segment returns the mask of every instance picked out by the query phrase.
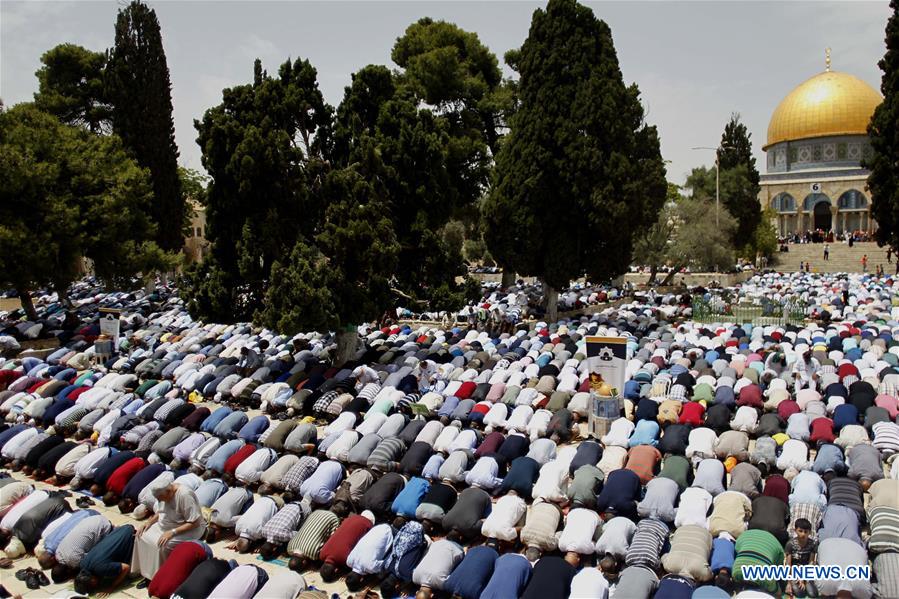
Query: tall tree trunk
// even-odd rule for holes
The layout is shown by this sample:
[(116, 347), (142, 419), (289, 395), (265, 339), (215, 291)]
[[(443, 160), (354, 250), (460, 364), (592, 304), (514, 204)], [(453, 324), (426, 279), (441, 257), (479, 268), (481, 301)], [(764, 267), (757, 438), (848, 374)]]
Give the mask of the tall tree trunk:
[(30, 291), (24, 288), (17, 288), (21, 305), (29, 319), (33, 321), (38, 318), (32, 299), (30, 295)]
[(337, 354), (335, 357), (334, 365), (338, 367), (353, 359), (356, 353), (359, 339), (355, 326), (353, 326), (337, 332)]
[(545, 281), (543, 281), (544, 302), (546, 310), (545, 318), (547, 323), (555, 323), (558, 319), (558, 298), (559, 294), (557, 290), (552, 287)]
[(516, 273), (508, 269), (504, 268), (502, 273), (501, 288), (505, 290), (512, 286), (515, 281), (515, 277)]
[(670, 285), (671, 282), (678, 273), (683, 266), (678, 265), (669, 272), (665, 278), (661, 283), (660, 286), (665, 286)]
[(658, 268), (654, 263), (651, 267), (650, 274), (649, 278), (647, 282), (647, 286), (651, 286), (655, 285)]

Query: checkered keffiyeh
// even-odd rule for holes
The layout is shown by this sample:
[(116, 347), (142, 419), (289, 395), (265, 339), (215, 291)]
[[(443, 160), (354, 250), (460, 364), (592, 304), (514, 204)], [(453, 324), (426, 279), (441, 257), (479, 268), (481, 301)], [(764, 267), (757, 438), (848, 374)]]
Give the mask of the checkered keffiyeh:
[(267, 542), (275, 544), (286, 543), (291, 539), (298, 529), (302, 521), (306, 514), (304, 507), (300, 502), (292, 502), (281, 508), (262, 528), (262, 533)]
[(297, 492), (304, 481), (315, 471), (319, 464), (319, 460), (311, 456), (303, 456), (297, 463), (288, 470), (283, 477), (281, 482), (285, 490)]
[(323, 413), (334, 399), (338, 398), (339, 392), (332, 390), (325, 393), (317, 400), (315, 402), (313, 406), (313, 413)]

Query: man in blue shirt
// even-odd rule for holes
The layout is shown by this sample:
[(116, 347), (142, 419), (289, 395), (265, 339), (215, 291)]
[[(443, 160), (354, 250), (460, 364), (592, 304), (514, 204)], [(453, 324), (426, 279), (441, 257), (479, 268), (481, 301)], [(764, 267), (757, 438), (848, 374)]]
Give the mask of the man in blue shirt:
[(99, 541), (83, 558), (80, 565), (80, 571), (74, 581), (75, 591), (80, 594), (87, 595), (94, 593), (103, 585), (110, 590), (115, 590), (130, 573), (130, 564), (133, 548), (135, 529), (131, 524), (118, 527)]

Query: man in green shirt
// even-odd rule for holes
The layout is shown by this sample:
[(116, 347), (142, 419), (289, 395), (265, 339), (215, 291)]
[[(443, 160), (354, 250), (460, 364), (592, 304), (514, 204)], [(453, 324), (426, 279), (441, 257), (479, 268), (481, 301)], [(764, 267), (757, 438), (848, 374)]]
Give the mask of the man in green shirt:
[(744, 532), (737, 538), (735, 547), (736, 555), (732, 570), (734, 581), (740, 584), (752, 584), (769, 593), (779, 593), (779, 580), (766, 580), (748, 581), (743, 579), (742, 566), (753, 566), (782, 565), (785, 557), (783, 547), (779, 541), (769, 532), (758, 529), (752, 529)]

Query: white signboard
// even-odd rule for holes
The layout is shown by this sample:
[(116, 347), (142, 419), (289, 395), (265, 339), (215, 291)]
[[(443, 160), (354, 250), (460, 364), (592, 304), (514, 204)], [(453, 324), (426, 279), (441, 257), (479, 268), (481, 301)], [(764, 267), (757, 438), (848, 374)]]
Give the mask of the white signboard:
[(120, 332), (120, 318), (122, 311), (117, 309), (112, 309), (100, 308), (100, 333), (109, 337), (113, 343), (113, 348), (117, 348)]

